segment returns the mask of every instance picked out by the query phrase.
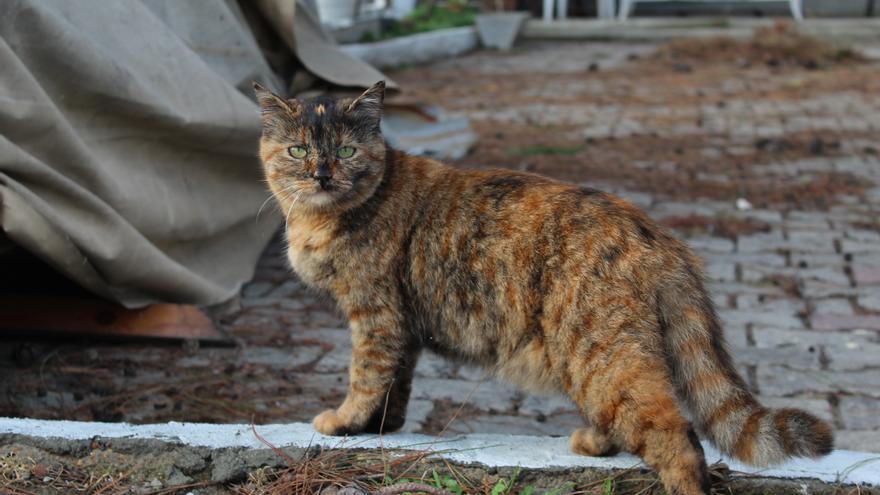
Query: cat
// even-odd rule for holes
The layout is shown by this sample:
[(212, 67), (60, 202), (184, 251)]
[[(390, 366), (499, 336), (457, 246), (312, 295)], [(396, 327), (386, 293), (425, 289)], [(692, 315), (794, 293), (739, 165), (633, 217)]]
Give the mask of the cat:
[[(284, 99), (255, 84), (263, 124), (259, 152), (269, 186), (285, 216), (289, 263), (305, 284), (329, 291), (350, 321), (353, 346), (348, 394), (339, 408), (321, 413), (312, 422), (317, 431), (330, 436), (395, 430), (403, 425), (415, 365), (421, 349), (481, 367), (528, 390), (568, 394), (589, 424), (571, 434), (571, 447), (577, 453), (594, 456), (610, 455), (621, 449), (635, 454), (656, 470), (669, 493), (709, 494), (711, 482), (695, 429), (725, 453), (754, 465), (767, 466), (794, 456), (817, 457), (831, 452), (833, 437), (828, 424), (799, 409), (768, 410), (757, 402), (731, 362), (712, 302), (704, 286), (700, 260), (684, 244), (627, 201), (591, 188), (574, 186), (536, 175), (505, 170), (467, 171), (391, 149), (380, 132), (385, 85), (381, 81), (355, 99)], [(693, 425), (683, 415), (689, 410)]]

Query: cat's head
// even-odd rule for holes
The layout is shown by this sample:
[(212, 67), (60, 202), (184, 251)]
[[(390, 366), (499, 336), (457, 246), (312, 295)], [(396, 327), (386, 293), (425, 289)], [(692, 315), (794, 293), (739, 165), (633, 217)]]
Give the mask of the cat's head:
[(254, 87), (261, 108), (262, 136), (260, 143), (260, 155), (270, 188), (284, 205), (295, 204), (308, 209), (330, 211), (350, 208), (365, 201), (374, 192), (381, 181), (385, 170), (385, 144), (379, 126), (382, 114), (385, 83), (381, 80), (355, 99), (338, 99), (323, 97), (305, 100), (284, 99), (254, 83)]

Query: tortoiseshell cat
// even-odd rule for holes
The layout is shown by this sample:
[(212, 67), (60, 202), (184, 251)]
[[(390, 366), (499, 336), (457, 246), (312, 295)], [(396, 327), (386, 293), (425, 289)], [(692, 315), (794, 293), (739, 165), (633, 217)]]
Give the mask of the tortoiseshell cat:
[(355, 99), (285, 100), (256, 85), (263, 125), (260, 153), (269, 185), (287, 219), (288, 258), (297, 274), (309, 285), (330, 291), (350, 320), (353, 344), (348, 395), (340, 408), (317, 415), (313, 426), (328, 436), (378, 431), (388, 397), (384, 432), (403, 425), (414, 367), (422, 347), (482, 368), (527, 389), (565, 393), (573, 400), (590, 425), (572, 433), (572, 450), (587, 455), (608, 455), (620, 449), (637, 454), (658, 472), (668, 492), (684, 494), (708, 494), (710, 482), (701, 446), (683, 410), (690, 411), (695, 429), (726, 453), (756, 466), (778, 463), (792, 456), (820, 456), (832, 450), (832, 432), (826, 423), (805, 412), (792, 409), (771, 410), (759, 405), (730, 361), (714, 306), (704, 287), (700, 260), (682, 243), (628, 202), (602, 192), (508, 170), (464, 171), (388, 148), (379, 129), (385, 85), (381, 81)]

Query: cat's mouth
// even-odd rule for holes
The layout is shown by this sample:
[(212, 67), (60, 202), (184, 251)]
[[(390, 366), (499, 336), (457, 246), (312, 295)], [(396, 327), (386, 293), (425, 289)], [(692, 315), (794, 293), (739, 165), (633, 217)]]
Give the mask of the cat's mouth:
[(318, 206), (325, 206), (335, 202), (341, 200), (350, 188), (336, 180), (332, 180), (318, 181), (316, 180), (301, 188), (301, 201), (306, 201)]

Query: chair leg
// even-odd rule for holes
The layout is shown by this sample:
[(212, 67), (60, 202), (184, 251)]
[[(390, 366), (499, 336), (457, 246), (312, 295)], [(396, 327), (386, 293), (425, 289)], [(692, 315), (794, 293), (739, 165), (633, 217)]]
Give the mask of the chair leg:
[(790, 8), (793, 18), (798, 21), (802, 21), (804, 20), (802, 8), (802, 0), (789, 0)]
[(543, 22), (551, 22), (553, 17), (553, 10), (554, 0), (543, 0)]
[(614, 4), (614, 0), (597, 0), (597, 17), (600, 19), (612, 19), (616, 18), (614, 10), (615, 6)]
[(557, 18), (563, 20), (567, 18), (568, 0), (556, 0), (557, 12)]
[(621, 0), (620, 5), (619, 16), (619, 20), (626, 21), (633, 9), (636, 2), (636, 0)]

